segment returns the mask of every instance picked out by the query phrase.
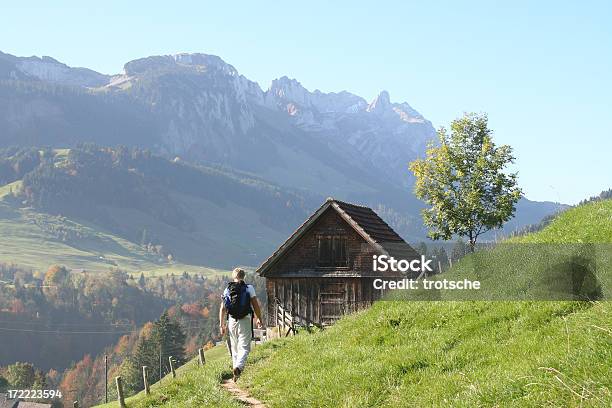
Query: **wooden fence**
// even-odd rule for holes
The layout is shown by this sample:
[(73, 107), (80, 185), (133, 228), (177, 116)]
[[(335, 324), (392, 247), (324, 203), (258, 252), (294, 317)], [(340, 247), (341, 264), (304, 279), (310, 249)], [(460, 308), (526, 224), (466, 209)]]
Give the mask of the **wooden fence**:
[[(119, 376), (115, 378), (117, 393), (117, 399), (121, 408), (126, 408), (123, 386), (123, 379)], [(150, 394), (150, 385), (148, 382), (148, 377), (147, 375), (148, 367), (143, 365), (142, 370), (142, 374), (145, 394)], [(253, 329), (254, 335), (253, 340), (258, 339), (262, 342), (266, 341), (267, 338), (265, 329)], [(198, 366), (204, 366), (206, 362), (205, 358), (204, 349), (200, 348), (198, 351)], [(169, 362), (172, 378), (176, 378), (179, 372), (174, 367), (174, 360), (172, 356), (169, 357)], [(290, 315), (287, 315), (287, 321), (290, 322)], [(292, 325), (288, 330), (293, 330)], [(79, 403), (75, 401), (76, 407)], [(161, 378), (160, 380), (157, 382), (161, 382)]]
[[(115, 379), (117, 394), (117, 400), (121, 408), (126, 408), (125, 398), (123, 386), (123, 380), (121, 376), (117, 376)], [(145, 394), (150, 394), (150, 385), (148, 381), (148, 375), (147, 377), (148, 367), (143, 365), (142, 370), (142, 374)], [(178, 373), (174, 366), (175, 361), (172, 356), (169, 357), (170, 373), (172, 374), (172, 378), (176, 378)], [(198, 366), (204, 366), (205, 362), (204, 349), (200, 348), (198, 351)], [(74, 403), (78, 408), (78, 402), (76, 401)], [(160, 380), (157, 382), (161, 382), (161, 378)]]
[(279, 329), (279, 336), (287, 336), (290, 334), (296, 334), (295, 321), (291, 312), (287, 309), (277, 300), (276, 309), (276, 325)]

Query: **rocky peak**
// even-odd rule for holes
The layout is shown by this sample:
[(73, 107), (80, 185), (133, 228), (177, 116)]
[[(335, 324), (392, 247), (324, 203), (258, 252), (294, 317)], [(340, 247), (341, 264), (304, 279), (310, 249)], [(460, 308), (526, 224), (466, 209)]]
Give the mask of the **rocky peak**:
[(346, 91), (342, 91), (338, 93), (330, 92), (332, 93), (323, 93), (318, 90), (315, 90), (314, 94), (320, 97), (324, 103), (326, 112), (331, 112), (354, 113), (361, 111), (366, 108), (367, 102), (361, 97)]
[(289, 78), (286, 76), (273, 80), (269, 88), (267, 93), (277, 99), (295, 103), (305, 106), (310, 105), (310, 92), (305, 88), (297, 80)]
[(284, 108), (289, 103), (294, 110), (297, 104), (302, 109), (312, 110), (321, 113), (334, 113), (355, 112), (365, 107), (367, 102), (358, 96), (345, 91), (337, 93), (326, 93), (322, 92), (318, 89), (312, 92), (308, 91), (301, 83), (296, 80), (284, 76), (273, 81), (266, 93), (266, 101), (269, 106), (277, 105)]
[(425, 120), (422, 115), (415, 110), (406, 102), (400, 103), (391, 103), (389, 94), (386, 90), (382, 90), (377, 96), (367, 107), (366, 111), (389, 120), (400, 120), (401, 122), (416, 123), (424, 122)]
[(198, 67), (205, 67), (206, 69), (220, 71), (227, 75), (234, 76), (238, 75), (237, 70), (218, 56), (200, 53), (195, 53), (191, 54), (187, 53), (180, 53), (172, 56), (178, 65)]
[(152, 56), (131, 61), (124, 65), (124, 73), (128, 76), (135, 76), (149, 73), (175, 71), (215, 72), (230, 76), (238, 76), (237, 70), (232, 66), (223, 61), (220, 57), (212, 55), (197, 53), (192, 54), (186, 53), (178, 53), (180, 54), (157, 56)]
[(41, 58), (35, 56), (27, 57), (15, 57), (9, 54), (2, 54), (0, 57), (6, 61), (10, 61), (18, 71), (26, 76), (49, 82), (72, 86), (95, 87), (101, 86), (108, 82), (109, 76), (97, 72), (86, 68), (71, 67), (49, 56), (44, 56)]
[(369, 112), (382, 114), (388, 112), (392, 109), (392, 105), (390, 101), (390, 95), (386, 90), (382, 90), (376, 97), (368, 106), (366, 110)]
[(408, 122), (421, 122), (425, 121), (424, 117), (407, 103), (405, 102), (398, 104), (394, 104), (394, 110), (400, 117), (403, 121)]

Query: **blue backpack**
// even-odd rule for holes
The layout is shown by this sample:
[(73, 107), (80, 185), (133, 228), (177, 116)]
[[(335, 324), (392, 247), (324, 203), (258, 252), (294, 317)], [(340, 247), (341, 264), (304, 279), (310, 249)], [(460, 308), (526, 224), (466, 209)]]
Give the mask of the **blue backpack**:
[(237, 320), (243, 318), (252, 313), (250, 301), (250, 296), (247, 289), (247, 285), (242, 281), (238, 282), (232, 282), (228, 283), (227, 290), (228, 294), (223, 297), (224, 306), (230, 316)]

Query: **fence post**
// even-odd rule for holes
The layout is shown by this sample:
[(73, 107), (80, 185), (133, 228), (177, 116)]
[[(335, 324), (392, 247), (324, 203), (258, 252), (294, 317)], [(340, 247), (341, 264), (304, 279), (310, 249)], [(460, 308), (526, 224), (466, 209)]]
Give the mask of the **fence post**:
[[(286, 327), (285, 320), (285, 311), (284, 307), (281, 306), (279, 310), (281, 312), (281, 316), (282, 330), (284, 332)], [(279, 336), (282, 337), (282, 336), (283, 335)]]
[(176, 378), (176, 374), (173, 363), (173, 357), (171, 356), (169, 356), (169, 364), (173, 379), (174, 378)]
[(162, 351), (161, 344), (160, 342), (159, 349), (159, 382), (161, 385), (162, 379)]
[(438, 261), (438, 273), (442, 273), (441, 261)]
[(122, 379), (119, 375), (115, 378), (116, 382), (117, 394), (119, 404), (121, 408), (125, 408), (125, 401), (123, 391), (123, 386)]
[(148, 395), (150, 394), (150, 391), (147, 376), (147, 366), (143, 366), (142, 369), (142, 373), (144, 386), (145, 394)]
[(205, 360), (204, 349), (202, 348), (201, 347), (198, 351), (199, 357), (199, 364), (203, 366), (205, 364)]
[(105, 374), (105, 403), (108, 403), (108, 356), (106, 355), (104, 356)]

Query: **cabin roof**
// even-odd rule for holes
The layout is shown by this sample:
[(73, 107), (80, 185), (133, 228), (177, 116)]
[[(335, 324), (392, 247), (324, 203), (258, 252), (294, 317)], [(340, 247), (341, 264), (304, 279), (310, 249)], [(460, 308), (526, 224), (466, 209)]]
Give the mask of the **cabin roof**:
[(318, 209), (300, 226), (290, 236), (255, 272), (264, 277), (267, 270), (278, 261), (323, 214), (330, 208), (334, 210), (379, 253), (395, 256), (397, 258), (407, 258), (417, 255), (416, 251), (411, 247), (371, 208), (330, 198), (328, 198), (324, 204)]
[(50, 408), (53, 404), (31, 402), (21, 401), (17, 399), (9, 399), (7, 394), (0, 393), (0, 408)]
[(13, 399), (9, 399), (7, 395), (3, 393), (0, 393), (0, 408), (14, 408), (18, 405), (18, 400)]
[(378, 214), (368, 207), (358, 205), (336, 200), (332, 202), (347, 215), (352, 220), (375, 242), (381, 244), (392, 242), (405, 242)]

